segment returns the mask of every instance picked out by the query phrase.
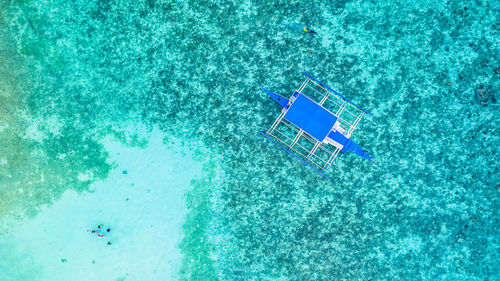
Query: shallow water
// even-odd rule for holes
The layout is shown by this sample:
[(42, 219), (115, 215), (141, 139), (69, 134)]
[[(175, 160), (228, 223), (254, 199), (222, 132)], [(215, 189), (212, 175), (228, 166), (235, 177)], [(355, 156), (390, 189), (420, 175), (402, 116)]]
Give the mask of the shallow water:
[[(20, 224), (10, 225), (9, 233), (0, 238), (0, 256), (4, 257), (0, 272), (0, 280), (114, 280), (120, 276), (133, 280), (163, 280), (167, 277), (178, 278), (182, 257), (178, 246), (183, 239), (182, 227), (187, 211), (184, 201), (184, 193), (190, 189), (190, 183), (197, 175), (201, 175), (202, 164), (191, 156), (176, 153), (166, 148), (160, 131), (154, 131), (148, 138), (148, 145), (144, 148), (129, 148), (109, 138), (103, 140), (104, 147), (109, 153), (114, 167), (106, 179), (90, 185), (90, 193), (79, 194), (73, 191), (65, 192), (62, 198), (49, 207), (42, 210), (35, 218)], [(97, 230), (102, 223), (102, 239), (88, 231)]]
[[(46, 280), (51, 272), (61, 271), (61, 280), (72, 279), (81, 263), (110, 280), (136, 280), (140, 273), (152, 280), (178, 279), (187, 280), (493, 280), (500, 277), (498, 180), (499, 66), (498, 16), (500, 7), (497, 1), (386, 1), (213, 1), (4, 1), (0, 3), (0, 218), (2, 253), (13, 257), (0, 262), (0, 278)], [(362, 122), (352, 137), (376, 158), (376, 166), (348, 154), (337, 159), (327, 181), (267, 141), (257, 131), (268, 128), (280, 110), (258, 87), (263, 86), (287, 97), (302, 83), (304, 70), (374, 114)], [(182, 211), (170, 219), (154, 216), (156, 237), (175, 235), (175, 242), (162, 244), (148, 262), (134, 258), (134, 247), (153, 247), (125, 229), (138, 220), (128, 216), (126, 210), (113, 205), (104, 214), (75, 209), (71, 201), (100, 202), (119, 195), (122, 186), (113, 181), (118, 176), (156, 184), (154, 199), (149, 192), (134, 193), (133, 199), (145, 214), (157, 215), (161, 204), (173, 199)], [(85, 230), (98, 222), (113, 224), (113, 235), (128, 242), (106, 245), (91, 238)], [(122, 258), (121, 265), (89, 264), (90, 255), (68, 256), (89, 243), (109, 256), (109, 262)], [(53, 253), (33, 236), (33, 231), (43, 229), (45, 224), (54, 225), (41, 237), (56, 249)], [(180, 183), (176, 198), (165, 196), (169, 181)], [(155, 146), (151, 156), (167, 161), (149, 169), (146, 154)], [(137, 155), (118, 160), (114, 146)], [(314, 37), (293, 27), (298, 24), (316, 30)], [(72, 213), (86, 212), (79, 220), (67, 220)], [(149, 131), (164, 142), (153, 142)], [(182, 168), (183, 161), (199, 168)], [(183, 173), (169, 169), (180, 164)], [(121, 166), (130, 166), (124, 176)], [(152, 172), (164, 168), (162, 176)], [(111, 138), (115, 146), (104, 145)]]

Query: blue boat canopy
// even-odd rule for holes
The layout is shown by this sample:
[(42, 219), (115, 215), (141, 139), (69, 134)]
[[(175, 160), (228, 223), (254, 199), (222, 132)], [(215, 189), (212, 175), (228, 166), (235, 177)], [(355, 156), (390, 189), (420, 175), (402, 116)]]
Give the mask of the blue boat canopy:
[(286, 113), (284, 117), (287, 120), (291, 122), (317, 140), (321, 142), (325, 139), (331, 130), (338, 118), (330, 112), (309, 98), (302, 94), (299, 94)]

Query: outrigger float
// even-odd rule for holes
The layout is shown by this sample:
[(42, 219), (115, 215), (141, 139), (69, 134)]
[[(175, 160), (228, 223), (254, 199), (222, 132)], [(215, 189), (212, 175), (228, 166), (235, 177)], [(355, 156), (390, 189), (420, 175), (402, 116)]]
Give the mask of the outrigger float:
[(267, 132), (260, 132), (266, 137), (320, 174), (326, 177), (324, 173), (332, 164), (339, 153), (351, 152), (372, 162), (372, 157), (365, 152), (360, 146), (350, 139), (353, 132), (365, 114), (373, 115), (368, 112), (308, 74), (304, 72), (306, 79), (289, 99), (264, 88), (262, 89), (282, 107), (280, 114)]

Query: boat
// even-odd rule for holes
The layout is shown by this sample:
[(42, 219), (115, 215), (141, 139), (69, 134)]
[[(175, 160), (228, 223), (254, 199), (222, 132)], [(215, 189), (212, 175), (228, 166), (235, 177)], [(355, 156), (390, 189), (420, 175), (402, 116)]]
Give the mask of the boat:
[(260, 133), (296, 158), (322, 175), (326, 177), (325, 172), (332, 164), (338, 155), (350, 152), (370, 161), (374, 160), (364, 149), (351, 139), (353, 133), (365, 115), (373, 115), (345, 97), (308, 74), (303, 72), (306, 78), (299, 88), (292, 94), (290, 98), (286, 98), (265, 88), (261, 88), (281, 106), (281, 112), (268, 130)]

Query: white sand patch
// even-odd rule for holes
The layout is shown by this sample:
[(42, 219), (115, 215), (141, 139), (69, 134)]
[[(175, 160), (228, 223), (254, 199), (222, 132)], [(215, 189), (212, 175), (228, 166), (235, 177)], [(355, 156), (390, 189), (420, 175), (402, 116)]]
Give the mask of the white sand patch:
[[(65, 280), (115, 280), (119, 278), (126, 280), (175, 280), (180, 266), (181, 255), (178, 245), (182, 238), (182, 226), (186, 212), (183, 194), (190, 186), (190, 181), (196, 176), (201, 174), (201, 164), (193, 160), (189, 154), (183, 156), (179, 153), (180, 147), (170, 144), (168, 148), (162, 143), (164, 136), (155, 130), (149, 138), (149, 143), (145, 149), (126, 147), (110, 139), (104, 141), (115, 167), (107, 179), (92, 185), (93, 193), (66, 192), (61, 199), (52, 206), (42, 211), (34, 218), (22, 224), (12, 226), (10, 233), (0, 237), (0, 280), (48, 280), (52, 281)], [(101, 222), (105, 228), (110, 227), (111, 231), (101, 239), (86, 231), (96, 228)], [(80, 180), (87, 180), (92, 175), (82, 174)]]
[(47, 137), (44, 132), (40, 131), (38, 127), (38, 122), (34, 122), (29, 125), (24, 134), (24, 138), (36, 141), (37, 142), (43, 142), (44, 139), (47, 139)]
[(84, 173), (79, 173), (77, 177), (79, 179), (77, 180), (84, 181), (88, 181), (93, 179), (93, 173), (90, 171), (88, 171)]
[(0, 133), (7, 129), (9, 126), (9, 125), (4, 123), (0, 123)]
[(56, 136), (60, 135), (60, 133), (64, 124), (57, 115), (53, 115), (51, 116), (50, 116), (44, 120), (44, 125), (47, 131)]

